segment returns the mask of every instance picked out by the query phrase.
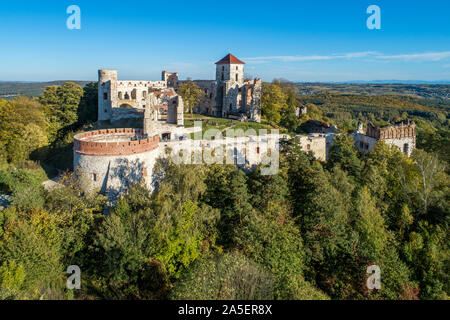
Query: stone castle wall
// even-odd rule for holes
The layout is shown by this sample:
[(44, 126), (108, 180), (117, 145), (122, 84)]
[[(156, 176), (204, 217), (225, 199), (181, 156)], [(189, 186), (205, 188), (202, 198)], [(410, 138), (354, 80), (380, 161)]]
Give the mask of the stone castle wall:
[(127, 128), (125, 129), (109, 129), (99, 130), (81, 133), (74, 137), (74, 167), (76, 176), (81, 178), (87, 190), (97, 190), (107, 195), (110, 200), (115, 200), (117, 196), (127, 190), (130, 186), (143, 180), (149, 188), (153, 188), (152, 174), (154, 165), (159, 155), (159, 136), (146, 137), (142, 129), (135, 129)]
[(403, 121), (387, 127), (376, 127), (371, 124), (369, 124), (365, 133), (364, 132), (362, 124), (359, 125), (358, 131), (354, 133), (354, 141), (357, 149), (362, 152), (370, 152), (374, 149), (377, 142), (380, 141), (384, 141), (387, 145), (395, 146), (402, 152), (411, 157), (411, 155), (416, 146), (416, 139), (415, 122)]
[(98, 191), (107, 196), (109, 200), (113, 202), (130, 187), (135, 184), (141, 182), (145, 183), (149, 190), (153, 190), (154, 186), (152, 174), (155, 163), (159, 156), (159, 148), (137, 154), (108, 156), (102, 155), (91, 155), (74, 152), (74, 162), (75, 174), (82, 182), (86, 191)]
[(326, 153), (327, 147), (326, 140), (325, 136), (318, 135), (316, 136), (312, 135), (308, 136), (299, 136), (301, 135), (295, 137), (300, 141), (300, 142), (302, 149), (302, 151), (307, 153), (311, 152), (314, 156), (317, 159), (321, 161), (326, 161), (327, 159), (327, 151)]
[(99, 130), (81, 133), (74, 137), (74, 152), (80, 154), (98, 156), (131, 155), (158, 149), (159, 135), (147, 138), (139, 138), (143, 136), (143, 130), (135, 129), (117, 129), (109, 129)]
[[(196, 112), (220, 117), (241, 118), (243, 114), (251, 121), (260, 122), (261, 110), (262, 83), (260, 79), (245, 81), (244, 76), (244, 62), (234, 57), (228, 60), (224, 59), (216, 63), (216, 80), (194, 80), (203, 93), (200, 103), (195, 108)], [(137, 112), (117, 111), (118, 108), (131, 109), (147, 109), (151, 103), (149, 93), (156, 91), (176, 91), (183, 81), (179, 81), (177, 72), (162, 71), (161, 81), (117, 81), (117, 70), (99, 70), (99, 101), (98, 120), (103, 121), (107, 120), (114, 121), (128, 117), (133, 118), (140, 117)], [(178, 109), (174, 115), (178, 117)]]

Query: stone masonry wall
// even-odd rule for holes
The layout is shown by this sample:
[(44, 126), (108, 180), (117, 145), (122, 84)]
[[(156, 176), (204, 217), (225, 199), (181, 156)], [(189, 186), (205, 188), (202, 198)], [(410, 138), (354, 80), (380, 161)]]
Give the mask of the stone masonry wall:
[(159, 139), (159, 135), (143, 139), (139, 139), (132, 141), (119, 141), (115, 142), (91, 141), (90, 138), (100, 135), (115, 135), (125, 133), (131, 135), (142, 136), (144, 130), (128, 129), (119, 129), (107, 129), (80, 133), (74, 137), (74, 152), (79, 154), (100, 156), (117, 155), (130, 155), (150, 151), (158, 148)]

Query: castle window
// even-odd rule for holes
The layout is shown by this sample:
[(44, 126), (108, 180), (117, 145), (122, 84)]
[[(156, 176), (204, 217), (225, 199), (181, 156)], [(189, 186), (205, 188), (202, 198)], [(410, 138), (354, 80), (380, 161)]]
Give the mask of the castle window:
[(260, 147), (258, 147), (256, 149), (258, 155), (260, 152)]
[(307, 150), (310, 150), (311, 148), (310, 144), (307, 145)]
[(222, 82), (224, 79), (224, 73), (222, 73), (221, 78)]
[(232, 105), (231, 102), (229, 108), (231, 112), (232, 109)]
[(104, 112), (107, 113), (107, 109), (104, 109)]
[(404, 144), (403, 148), (403, 152), (406, 154), (408, 154), (409, 150), (409, 144)]
[(104, 100), (106, 100), (108, 99), (108, 94), (106, 92), (103, 94)]
[(143, 91), (142, 93), (142, 97), (145, 98), (146, 98), (146, 91)]
[(236, 70), (238, 70), (238, 66), (236, 66)]
[(146, 107), (146, 105), (143, 105), (144, 110)]
[(170, 141), (171, 137), (171, 134), (169, 133), (163, 133), (162, 136), (162, 140), (165, 141)]
[(222, 71), (224, 71), (224, 66), (222, 66)]
[(238, 81), (238, 74), (236, 72), (236, 81)]
[(95, 173), (92, 174), (92, 179), (93, 181), (97, 181), (97, 174)]

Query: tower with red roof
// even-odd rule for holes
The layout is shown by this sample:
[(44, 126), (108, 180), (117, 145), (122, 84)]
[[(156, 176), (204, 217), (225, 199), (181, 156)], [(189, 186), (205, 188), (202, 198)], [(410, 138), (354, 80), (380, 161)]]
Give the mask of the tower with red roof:
[(222, 82), (231, 81), (243, 86), (244, 78), (244, 62), (240, 60), (233, 55), (229, 54), (223, 58), (216, 63), (216, 80), (218, 83)]

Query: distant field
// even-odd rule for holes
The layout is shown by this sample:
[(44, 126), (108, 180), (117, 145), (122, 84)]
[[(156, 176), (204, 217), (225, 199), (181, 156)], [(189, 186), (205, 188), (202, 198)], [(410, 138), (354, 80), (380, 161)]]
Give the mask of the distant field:
[[(421, 98), (446, 102), (450, 102), (450, 85), (409, 84), (338, 84), (316, 83), (299, 83), (297, 86), (299, 95), (314, 95), (328, 92), (333, 93), (361, 95), (372, 95), (376, 96), (387, 95), (398, 95), (407, 96), (415, 98)], [(84, 87), (89, 81), (77, 81), (66, 80), (62, 81), (40, 82), (0, 82), (0, 98), (9, 99), (19, 95), (23, 95), (33, 97), (38, 96), (44, 91), (47, 86), (56, 85), (60, 85), (68, 81), (74, 82)]]
[(0, 82), (0, 98), (9, 99), (13, 98), (13, 97), (22, 95), (27, 96), (33, 97), (38, 96), (44, 91), (47, 86), (56, 85), (61, 85), (66, 82), (70, 81), (78, 84), (83, 87), (91, 81), (77, 81), (65, 80), (63, 81), (41, 82)]
[(297, 85), (299, 95), (312, 95), (324, 93), (354, 94), (355, 95), (371, 95), (375, 96), (388, 95), (398, 95), (407, 96), (415, 98), (421, 98), (433, 100), (449, 102), (450, 100), (450, 85), (439, 85), (417, 84), (337, 84), (315, 83), (302, 83)]

